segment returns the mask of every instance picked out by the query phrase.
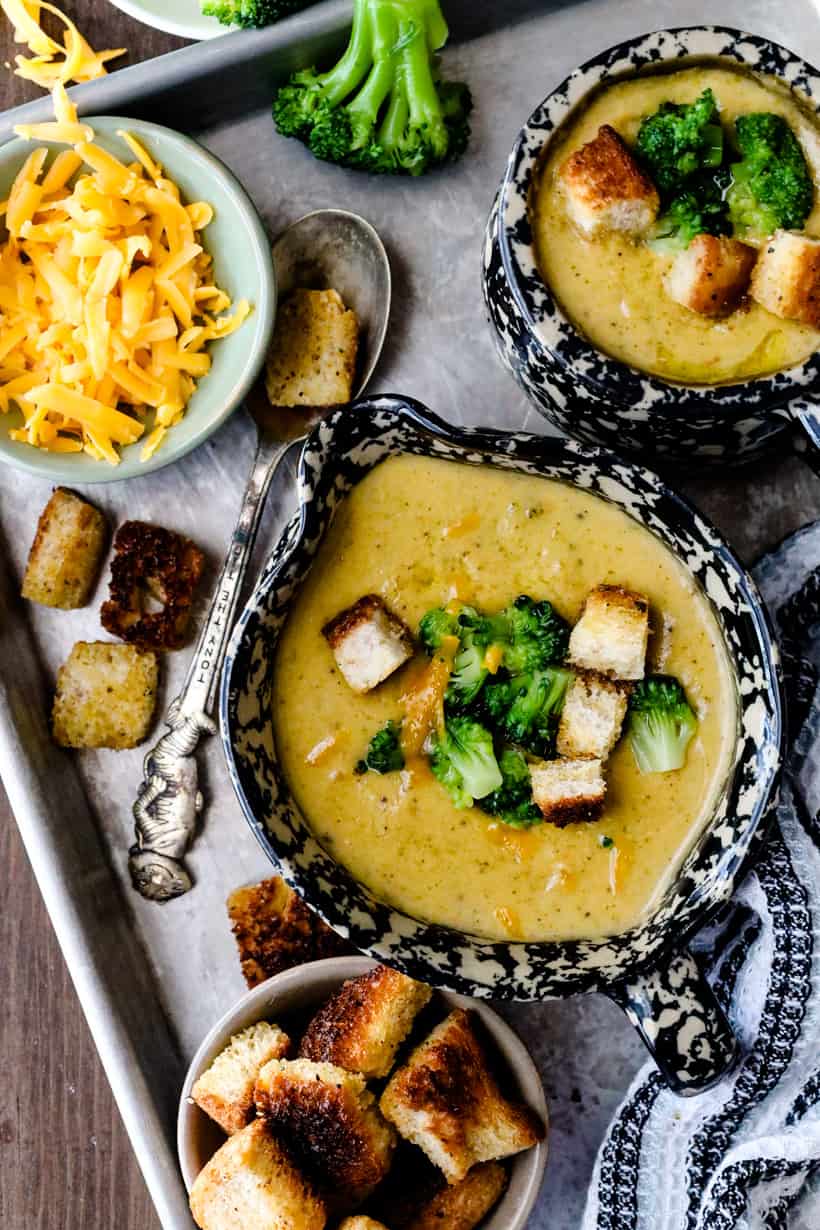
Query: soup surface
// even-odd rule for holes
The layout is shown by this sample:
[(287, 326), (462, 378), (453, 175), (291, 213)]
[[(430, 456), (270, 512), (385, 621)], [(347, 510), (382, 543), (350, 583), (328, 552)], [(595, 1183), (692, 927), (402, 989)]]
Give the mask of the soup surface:
[[(322, 844), (380, 899), (416, 917), (492, 938), (531, 940), (599, 936), (624, 930), (641, 918), (705, 821), (725, 779), (734, 752), (736, 723), (733, 679), (714, 615), (690, 576), (660, 541), (614, 505), (569, 486), (534, 477), (403, 455), (383, 462), (361, 481), (341, 506), (283, 631), (275, 669), (273, 712), (278, 754), (298, 804)], [(353, 768), (384, 721), (398, 715), (410, 664), (368, 695), (355, 695), (340, 676), (321, 630), (327, 621), (367, 592), (377, 593), (415, 630), (423, 613), (453, 594), (492, 612), (520, 593), (550, 600), (565, 619), (576, 621), (589, 589), (609, 581), (645, 592), (652, 606), (651, 664), (680, 677), (701, 722), (682, 771), (642, 776), (624, 739), (607, 762), (607, 805), (600, 821), (559, 828), (547, 823), (519, 832), (474, 808), (458, 811), (424, 764), (401, 773), (356, 775)]]
[[(532, 216), (538, 263), (544, 277), (567, 314), (595, 346), (631, 366), (678, 382), (715, 384), (759, 376), (796, 365), (818, 349), (818, 333), (807, 325), (777, 318), (753, 301), (722, 320), (701, 316), (676, 303), (664, 293), (663, 278), (673, 259), (613, 232), (594, 238), (584, 237), (571, 223), (556, 174), (569, 154), (594, 138), (601, 124), (610, 124), (630, 144), (634, 143), (642, 118), (655, 112), (663, 101), (692, 102), (709, 86), (716, 96), (724, 127), (742, 113), (767, 110), (783, 116), (799, 139), (816, 183), (820, 182), (820, 129), (779, 83), (728, 69), (704, 66), (673, 73), (636, 77), (616, 84), (597, 95), (586, 109), (564, 126), (550, 145), (533, 197)], [(815, 206), (804, 227), (808, 235), (820, 237), (820, 194), (815, 193)]]

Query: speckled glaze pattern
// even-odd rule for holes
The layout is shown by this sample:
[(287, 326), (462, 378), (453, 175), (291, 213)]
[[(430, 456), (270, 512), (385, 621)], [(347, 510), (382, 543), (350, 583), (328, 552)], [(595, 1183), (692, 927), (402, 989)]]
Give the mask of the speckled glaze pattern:
[(787, 82), (807, 100), (820, 100), (820, 75), (791, 51), (762, 38), (717, 26), (658, 31), (617, 45), (579, 67), (536, 108), (518, 136), (488, 220), (483, 251), (484, 296), (499, 355), (531, 399), (555, 425), (576, 438), (651, 458), (689, 460), (726, 465), (750, 460), (767, 450), (794, 420), (801, 423), (815, 442), (820, 438), (820, 418), (814, 404), (820, 390), (820, 353), (799, 367), (744, 383), (705, 387), (677, 384), (639, 372), (595, 349), (564, 314), (538, 271), (528, 210), (533, 177), (542, 153), (557, 129), (588, 94), (626, 74), (656, 69), (660, 62), (717, 56)]
[[(475, 996), (528, 1000), (602, 989), (630, 1009), (671, 1083), (684, 1091), (702, 1087), (731, 1061), (731, 1050), (707, 987), (692, 966), (686, 979), (656, 972), (668, 966), (668, 949), (681, 946), (710, 910), (726, 900), (774, 801), (781, 760), (782, 722), (779, 658), (754, 584), (715, 530), (653, 474), (600, 449), (538, 436), (449, 427), (417, 402), (388, 396), (367, 399), (321, 423), (305, 444), (298, 469), (299, 511), (275, 548), (236, 627), (228, 653), (220, 701), (222, 737), (231, 777), (245, 816), (261, 844), (285, 878), (331, 926), (363, 950), (433, 984)], [(714, 606), (735, 664), (738, 687), (739, 728), (734, 766), (711, 823), (650, 921), (624, 934), (598, 941), (534, 943), (489, 942), (406, 916), (379, 902), (322, 849), (296, 806), (276, 757), (271, 716), (272, 673), (278, 638), (298, 586), (310, 568), (337, 506), (356, 483), (383, 459), (402, 452), (438, 457), (558, 479), (613, 502), (656, 534), (685, 563)], [(651, 1020), (664, 1022), (653, 1035)]]

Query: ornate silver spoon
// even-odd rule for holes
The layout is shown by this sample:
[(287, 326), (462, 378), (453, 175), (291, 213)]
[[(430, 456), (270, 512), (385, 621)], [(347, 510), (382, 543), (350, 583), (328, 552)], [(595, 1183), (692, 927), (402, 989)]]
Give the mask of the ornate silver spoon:
[[(144, 775), (133, 807), (136, 839), (128, 857), (133, 886), (146, 898), (163, 903), (190, 890), (193, 882), (183, 860), (203, 807), (194, 752), (202, 736), (216, 731), (212, 715), (224, 657), (267, 492), (278, 466), (292, 444), (305, 437), (325, 411), (295, 412), (272, 408), (262, 395), (246, 403), (257, 428), (257, 447), (240, 512), (183, 688), (168, 709), (165, 722), (169, 730), (145, 756)], [(359, 396), (370, 380), (384, 342), (390, 310), (391, 278), (388, 258), (377, 232), (364, 219), (348, 211), (325, 209), (307, 215), (288, 228), (274, 244), (273, 255), (280, 299), (292, 288), (335, 289), (358, 316), (360, 327), (358, 378), (354, 396)]]

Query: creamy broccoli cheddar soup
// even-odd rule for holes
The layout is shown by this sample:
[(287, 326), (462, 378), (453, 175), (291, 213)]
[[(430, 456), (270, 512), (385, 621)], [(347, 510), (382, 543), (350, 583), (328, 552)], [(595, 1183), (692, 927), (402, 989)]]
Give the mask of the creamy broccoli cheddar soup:
[[(783, 118), (797, 137), (816, 185), (820, 178), (820, 139), (815, 121), (780, 83), (726, 68), (705, 65), (671, 73), (633, 77), (613, 85), (594, 96), (587, 107), (565, 124), (550, 144), (539, 172), (531, 201), (531, 215), (539, 268), (567, 315), (596, 347), (635, 368), (682, 383), (716, 384), (756, 377), (794, 366), (806, 360), (818, 347), (818, 331), (794, 319), (781, 319), (750, 299), (724, 318), (698, 314), (672, 299), (664, 290), (664, 279), (675, 258), (671, 252), (664, 253), (611, 229), (588, 237), (573, 223), (558, 173), (569, 156), (596, 137), (601, 125), (610, 125), (632, 148), (643, 118), (654, 114), (664, 102), (692, 103), (710, 88), (718, 104), (725, 141), (730, 142), (733, 123), (739, 115), (767, 111)], [(807, 236), (820, 238), (820, 205), (816, 191), (813, 207), (802, 228)]]
[[(534, 940), (600, 936), (625, 930), (643, 916), (706, 821), (727, 777), (737, 740), (734, 678), (712, 610), (691, 577), (657, 538), (615, 506), (573, 487), (534, 477), (403, 455), (381, 463), (360, 482), (341, 506), (283, 629), (275, 670), (272, 711), (278, 756), (301, 811), (322, 844), (380, 899), (414, 916), (489, 938)], [(576, 622), (590, 590), (607, 583), (631, 588), (649, 598), (652, 626), (647, 668), (678, 676), (698, 717), (697, 734), (689, 745), (683, 769), (642, 775), (627, 739), (622, 737), (606, 764), (607, 790), (602, 818), (561, 828), (545, 822), (520, 831), (473, 807), (457, 808), (423, 756), (411, 759), (400, 773), (356, 772), (373, 733), (401, 714), (401, 701), (425, 659), (423, 651), (371, 692), (357, 695), (343, 679), (322, 631), (327, 623), (366, 594), (376, 594), (416, 635), (422, 614), (454, 597), (491, 613), (521, 593), (549, 600), (565, 621)]]

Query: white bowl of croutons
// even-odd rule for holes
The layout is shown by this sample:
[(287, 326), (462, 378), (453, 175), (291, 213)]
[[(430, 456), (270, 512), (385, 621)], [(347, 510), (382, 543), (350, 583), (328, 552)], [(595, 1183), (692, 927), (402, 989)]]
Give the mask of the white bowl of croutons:
[(536, 1066), (514, 1031), (487, 1004), (430, 988), (363, 956), (318, 961), (284, 972), (250, 991), (210, 1030), (193, 1059), (182, 1090), (178, 1120), (178, 1155), (196, 1224), (206, 1230), (418, 1230), (458, 1224), (459, 1230), (523, 1230), (540, 1188), (547, 1157), (547, 1104)]

